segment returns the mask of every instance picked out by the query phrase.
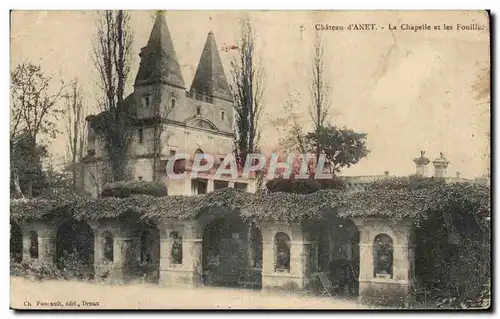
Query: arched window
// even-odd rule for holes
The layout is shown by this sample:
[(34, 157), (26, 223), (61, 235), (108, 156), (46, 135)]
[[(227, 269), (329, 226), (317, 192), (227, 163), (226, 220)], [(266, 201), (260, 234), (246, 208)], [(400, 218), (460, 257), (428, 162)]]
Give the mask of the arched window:
[(196, 110), (197, 114), (197, 115), (201, 115), (201, 106), (197, 106)]
[(34, 259), (38, 259), (39, 257), (38, 248), (38, 235), (35, 231), (31, 231), (30, 234), (30, 250), (29, 248), (30, 253), (30, 257)]
[(393, 274), (393, 242), (390, 236), (384, 234), (380, 234), (375, 237), (373, 245), (373, 251), (374, 273), (374, 277), (387, 277), (392, 278)]
[(182, 237), (176, 231), (170, 233), (170, 238), (172, 242), (171, 249), (171, 264), (182, 264), (182, 256), (183, 258), (182, 251)]
[(290, 238), (286, 233), (280, 232), (275, 235), (275, 240), (274, 240), (276, 259), (275, 267), (275, 271), (284, 272), (290, 272)]
[(113, 261), (114, 257), (114, 242), (112, 234), (108, 232), (106, 232), (103, 234), (104, 244), (104, 259), (107, 261)]

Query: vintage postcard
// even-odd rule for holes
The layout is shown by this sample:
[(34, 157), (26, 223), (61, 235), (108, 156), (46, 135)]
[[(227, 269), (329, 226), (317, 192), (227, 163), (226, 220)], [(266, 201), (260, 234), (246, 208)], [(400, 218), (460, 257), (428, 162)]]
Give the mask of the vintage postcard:
[(184, 309), (489, 309), (491, 285), (490, 101), (491, 32), (489, 11), (111, 11), (11, 11), (10, 39), (10, 307), (17, 310)]

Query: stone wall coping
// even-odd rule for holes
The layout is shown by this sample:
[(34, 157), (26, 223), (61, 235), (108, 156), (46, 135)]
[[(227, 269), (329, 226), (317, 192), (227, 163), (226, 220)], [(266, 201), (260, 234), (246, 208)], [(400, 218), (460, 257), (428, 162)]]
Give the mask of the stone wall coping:
[[(308, 245), (314, 243), (311, 241), (290, 241), (289, 243), (293, 245), (295, 244), (298, 245)], [(275, 244), (275, 242), (273, 241), (263, 241), (263, 244)]]
[(188, 238), (183, 238), (183, 242), (202, 242), (202, 239), (194, 238), (196, 239)]
[(160, 271), (167, 272), (194, 272), (194, 270), (193, 269), (179, 268), (174, 268), (168, 267), (166, 268), (160, 268)]
[(301, 279), (306, 277), (304, 276), (299, 276), (295, 274), (286, 272), (278, 272), (264, 273), (263, 271), (262, 276), (263, 277), (273, 277), (290, 278), (294, 278)]
[[(411, 248), (415, 248), (415, 245), (393, 245), (393, 249), (395, 248), (402, 249)], [(372, 248), (373, 246), (373, 244), (369, 243), (359, 243), (359, 246), (362, 247), (367, 247)]]
[(367, 278), (369, 279), (364, 278), (360, 278), (359, 281), (359, 283), (381, 283), (394, 284), (407, 285), (411, 282), (407, 280), (399, 280), (387, 278)]
[(56, 236), (50, 235), (51, 236), (43, 235), (39, 235), (38, 238), (40, 240), (56, 240)]

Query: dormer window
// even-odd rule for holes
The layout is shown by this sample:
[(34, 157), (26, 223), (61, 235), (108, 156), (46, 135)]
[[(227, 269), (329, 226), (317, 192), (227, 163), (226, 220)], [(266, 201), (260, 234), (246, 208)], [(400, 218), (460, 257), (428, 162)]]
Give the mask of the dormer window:
[(145, 107), (149, 107), (150, 105), (150, 96), (148, 95), (144, 95), (143, 100), (143, 106)]

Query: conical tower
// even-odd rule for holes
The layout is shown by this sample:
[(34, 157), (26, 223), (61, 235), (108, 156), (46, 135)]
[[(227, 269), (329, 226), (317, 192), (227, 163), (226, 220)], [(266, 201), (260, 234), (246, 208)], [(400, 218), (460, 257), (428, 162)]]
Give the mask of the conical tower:
[(141, 60), (138, 72), (135, 81), (135, 86), (156, 83), (160, 82), (185, 89), (185, 86), (181, 70), (176, 54), (166, 20), (163, 12), (159, 11), (157, 14), (147, 45), (141, 49), (140, 56)]
[(209, 32), (203, 50), (190, 90), (191, 92), (225, 100), (228, 101), (232, 101), (232, 96), (220, 57), (213, 32)]

